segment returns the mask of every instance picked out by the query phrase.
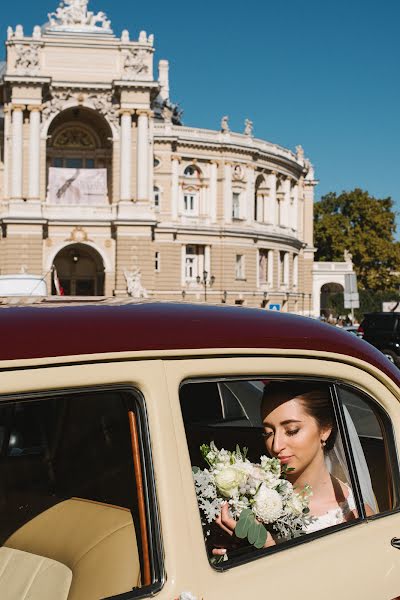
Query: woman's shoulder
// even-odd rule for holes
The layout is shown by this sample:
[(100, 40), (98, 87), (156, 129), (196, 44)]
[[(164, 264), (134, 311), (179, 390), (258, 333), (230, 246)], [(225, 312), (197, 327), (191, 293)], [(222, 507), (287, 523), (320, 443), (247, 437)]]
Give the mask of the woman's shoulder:
[(355, 502), (353, 493), (351, 487), (346, 483), (337, 478), (333, 478), (336, 482), (336, 488), (340, 489), (340, 492), (338, 500), (338, 504), (343, 507), (346, 506), (347, 510), (351, 511), (355, 509)]

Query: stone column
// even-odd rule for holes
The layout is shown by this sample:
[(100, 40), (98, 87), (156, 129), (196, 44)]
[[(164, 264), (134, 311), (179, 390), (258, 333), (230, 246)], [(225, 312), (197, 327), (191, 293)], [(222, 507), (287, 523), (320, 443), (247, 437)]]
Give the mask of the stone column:
[(277, 212), (276, 189), (276, 172), (272, 171), (267, 177), (267, 185), (269, 189), (269, 202), (264, 204), (264, 221), (275, 225), (277, 224)]
[(291, 180), (288, 178), (284, 178), (282, 188), (283, 186), (284, 197), (282, 209), (282, 225), (286, 228), (290, 226), (290, 219), (291, 221), (290, 212), (290, 202), (291, 184)]
[(293, 230), (294, 231), (298, 231), (298, 221), (299, 217), (298, 212), (298, 186), (296, 182), (292, 190), (292, 195), (293, 201), (291, 209), (292, 216), (291, 219), (291, 226)]
[(31, 199), (39, 200), (40, 196), (40, 116), (41, 106), (27, 106), (30, 112), (29, 137), (29, 180), (28, 197)]
[(210, 177), (209, 196), (209, 200), (210, 214), (211, 222), (217, 222), (217, 162), (212, 161), (210, 165)]
[(22, 105), (13, 105), (12, 122), (12, 168), (11, 197), (14, 199), (22, 199), (23, 171), (23, 112), (26, 106)]
[(120, 200), (124, 201), (128, 201), (132, 200), (131, 185), (132, 141), (132, 110), (121, 109), (121, 116), (120, 139)]
[(153, 127), (153, 119), (149, 118), (148, 141), (148, 192), (147, 196), (151, 203), (153, 202), (154, 188), (154, 145), (153, 140), (154, 136)]
[(177, 220), (178, 216), (179, 192), (179, 167), (180, 159), (176, 156), (172, 156), (171, 175), (171, 212), (172, 220)]
[(9, 106), (5, 106), (4, 109), (4, 175), (3, 188), (4, 198), (9, 198), (9, 190), (10, 172), (9, 168), (10, 162), (9, 158), (10, 154), (10, 145), (11, 119), (11, 110)]
[(253, 167), (250, 166), (246, 168), (247, 172), (246, 197), (245, 207), (242, 215), (245, 220), (249, 223), (254, 222), (254, 214), (255, 192), (255, 172)]
[(223, 193), (224, 199), (224, 221), (228, 223), (232, 222), (232, 170), (231, 163), (225, 163), (224, 170), (224, 195)]
[(137, 124), (137, 177), (136, 175), (137, 190), (136, 197), (138, 201), (147, 199), (148, 181), (148, 128), (149, 112), (146, 110), (138, 110), (137, 113), (138, 117)]

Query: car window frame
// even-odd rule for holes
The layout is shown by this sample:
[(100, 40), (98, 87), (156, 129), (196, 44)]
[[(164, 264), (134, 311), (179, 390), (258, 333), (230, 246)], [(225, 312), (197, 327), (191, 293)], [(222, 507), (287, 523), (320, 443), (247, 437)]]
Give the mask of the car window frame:
[[(138, 600), (151, 597), (163, 589), (166, 579), (164, 553), (162, 540), (160, 512), (157, 498), (154, 466), (152, 455), (150, 430), (145, 398), (141, 390), (132, 385), (114, 383), (116, 384), (108, 384), (37, 390), (30, 392), (0, 394), (0, 406), (4, 403), (24, 402), (46, 400), (46, 398), (64, 397), (70, 395), (76, 395), (80, 393), (116, 392), (129, 394), (137, 420), (146, 514), (146, 520), (152, 580), (152, 584), (142, 587), (133, 589), (123, 593), (104, 598), (104, 600)], [(136, 531), (136, 535), (140, 536), (140, 531)]]
[[(258, 550), (251, 548), (244, 549), (228, 560), (212, 565), (208, 556), (206, 543), (203, 544), (210, 568), (218, 572), (225, 572), (231, 569), (299, 545), (303, 545), (327, 536), (362, 524), (368, 521), (386, 517), (400, 512), (400, 507), (374, 515), (366, 516), (361, 493), (361, 489), (347, 430), (344, 423), (344, 417), (342, 404), (338, 397), (336, 386), (340, 384), (345, 384), (350, 388), (365, 396), (369, 397), (371, 402), (377, 404), (387, 417), (391, 425), (391, 438), (399, 473), (400, 467), (395, 434), (390, 416), (381, 404), (372, 398), (356, 385), (340, 381), (335, 377), (323, 377), (278, 374), (268, 375), (234, 375), (187, 377), (180, 382), (178, 389), (179, 401), (180, 405), (180, 391), (182, 386), (189, 383), (213, 382), (217, 383), (234, 381), (279, 380), (303, 381), (329, 385), (332, 401), (339, 432), (342, 437), (351, 484), (358, 515), (355, 519), (313, 532), (291, 540), (287, 540), (282, 544)], [(181, 411), (182, 422), (185, 432), (185, 436), (188, 454), (189, 448), (184, 419)], [(397, 483), (397, 489), (400, 490), (400, 474)], [(196, 516), (200, 522), (200, 509)]]

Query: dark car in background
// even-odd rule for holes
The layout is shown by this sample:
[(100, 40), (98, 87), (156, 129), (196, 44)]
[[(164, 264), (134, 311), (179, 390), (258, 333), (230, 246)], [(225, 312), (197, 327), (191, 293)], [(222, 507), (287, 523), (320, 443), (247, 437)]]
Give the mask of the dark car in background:
[(365, 314), (364, 318), (360, 326), (359, 330), (365, 340), (383, 352), (391, 362), (400, 367), (400, 313), (394, 312), (376, 312)]

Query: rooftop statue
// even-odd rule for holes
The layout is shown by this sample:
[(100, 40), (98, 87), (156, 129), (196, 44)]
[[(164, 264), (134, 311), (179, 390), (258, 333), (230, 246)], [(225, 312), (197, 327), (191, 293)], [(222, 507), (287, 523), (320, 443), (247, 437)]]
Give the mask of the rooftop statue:
[(61, 31), (71, 31), (104, 32), (111, 33), (111, 23), (104, 12), (101, 11), (96, 14), (87, 10), (88, 0), (63, 0), (60, 4), (56, 11), (48, 14), (49, 21), (45, 27), (46, 30)]

